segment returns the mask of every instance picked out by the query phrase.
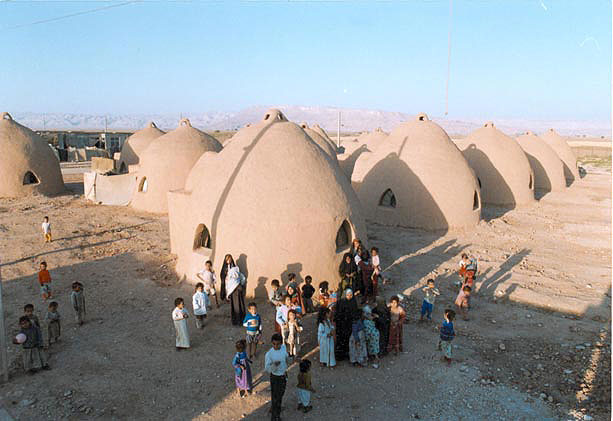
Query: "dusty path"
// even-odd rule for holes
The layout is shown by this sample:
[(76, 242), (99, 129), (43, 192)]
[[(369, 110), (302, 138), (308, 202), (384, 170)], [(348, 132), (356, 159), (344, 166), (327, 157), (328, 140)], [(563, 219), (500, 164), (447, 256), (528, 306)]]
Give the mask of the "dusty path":
[[(405, 330), (406, 353), (383, 359), (381, 369), (355, 369), (342, 362), (336, 370), (314, 369), (314, 411), (305, 416), (295, 411), (295, 367), (291, 372), (284, 419), (345, 419), (378, 420), (396, 414), (398, 419), (580, 419), (581, 408), (594, 419), (610, 419), (611, 175), (590, 175), (563, 193), (548, 194), (532, 207), (505, 212), (489, 208), (475, 231), (439, 234), (369, 225), (369, 243), (379, 246), (394, 283), (384, 291), (385, 295), (401, 292), (410, 297), (410, 321)], [(9, 330), (13, 332), (23, 304), (31, 302), (42, 312), (35, 276), (38, 261), (48, 260), (63, 321), (63, 339), (51, 352), (52, 371), (25, 377), (17, 365), (18, 348), (10, 347), (10, 358), (14, 361), (10, 384), (0, 386), (1, 405), (16, 419), (241, 419), (265, 420), (268, 408), (268, 382), (260, 381), (253, 396), (242, 400), (234, 395), (231, 362), (234, 341), (244, 335), (242, 329), (229, 327), (228, 306), (213, 311), (204, 332), (192, 332), (193, 349), (186, 352), (174, 352), (174, 335), (170, 314), (175, 296), (191, 297), (192, 287), (178, 284), (171, 270), (175, 259), (169, 254), (167, 219), (126, 209), (89, 205), (79, 196), (0, 201), (0, 252)], [(481, 258), (481, 274), (470, 322), (457, 322), (456, 363), (449, 368), (441, 364), (435, 348), (437, 337), (434, 324), (420, 324), (415, 321), (421, 300), (419, 287), (432, 275), (444, 294), (435, 307), (434, 319), (439, 323), (443, 309), (455, 299), (455, 268), (460, 253), (467, 250)], [(69, 284), (76, 279), (84, 283), (88, 307), (88, 324), (77, 329), (69, 305)], [(51, 245), (41, 244), (40, 220), (49, 214), (56, 239)], [(315, 342), (313, 317), (308, 318), (306, 352), (313, 350)], [(267, 305), (260, 303), (269, 337), (272, 314)], [(263, 351), (253, 366), (258, 379), (263, 367)]]

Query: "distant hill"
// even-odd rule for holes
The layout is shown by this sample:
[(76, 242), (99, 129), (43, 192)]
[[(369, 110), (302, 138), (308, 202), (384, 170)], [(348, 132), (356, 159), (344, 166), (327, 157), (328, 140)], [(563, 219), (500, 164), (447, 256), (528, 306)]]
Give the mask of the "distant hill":
[[(606, 122), (572, 121), (540, 121), (493, 119), (496, 126), (508, 134), (515, 134), (530, 130), (539, 133), (553, 127), (562, 135), (584, 135), (597, 137), (610, 135), (610, 125)], [(93, 129), (100, 130), (105, 128), (105, 115), (66, 113), (16, 113), (11, 114), (15, 120), (35, 130), (46, 129), (81, 130)], [(271, 106), (255, 106), (235, 112), (184, 113), (183, 116), (189, 118), (193, 126), (206, 130), (230, 130), (237, 129), (261, 119), (264, 113)], [(379, 127), (387, 131), (391, 130), (400, 123), (414, 117), (407, 113), (357, 109), (340, 109), (342, 118), (342, 132), (354, 132), (369, 131)], [(312, 124), (319, 124), (332, 134), (336, 133), (339, 108), (327, 107), (287, 106), (275, 106), (282, 110), (291, 121)], [(136, 130), (144, 127), (147, 122), (153, 120), (160, 128), (168, 130), (176, 127), (180, 114), (164, 114), (116, 115), (108, 114), (106, 118), (106, 124), (109, 130)], [(439, 124), (451, 135), (465, 135), (482, 125), (485, 121), (456, 120), (429, 116)]]

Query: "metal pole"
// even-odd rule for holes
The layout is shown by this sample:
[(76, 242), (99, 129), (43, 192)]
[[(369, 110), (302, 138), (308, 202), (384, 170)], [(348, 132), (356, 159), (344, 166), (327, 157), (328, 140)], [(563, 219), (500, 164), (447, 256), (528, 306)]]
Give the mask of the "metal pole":
[(447, 77), (446, 84), (445, 111), (445, 115), (448, 115), (448, 106), (449, 90), (450, 72), (451, 50), (451, 42), (452, 20), (452, 0), (450, 0), (449, 5), (449, 18), (448, 41), (448, 56)]
[(9, 378), (8, 367), (8, 359), (6, 338), (6, 334), (4, 313), (3, 304), (2, 285), (1, 266), (0, 268), (0, 349), (0, 354), (2, 362), (2, 379), (4, 383), (8, 382)]
[(339, 109), (338, 113), (338, 117), (337, 136), (337, 147), (340, 148), (340, 140), (341, 122), (341, 112)]

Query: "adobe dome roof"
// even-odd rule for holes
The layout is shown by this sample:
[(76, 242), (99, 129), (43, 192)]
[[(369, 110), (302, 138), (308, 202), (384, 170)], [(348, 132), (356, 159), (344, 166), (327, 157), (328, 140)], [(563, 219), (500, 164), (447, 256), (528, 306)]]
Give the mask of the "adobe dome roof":
[(557, 133), (553, 128), (540, 135), (540, 136), (557, 154), (564, 164), (564, 171), (566, 180), (570, 183), (579, 178), (579, 175), (577, 167), (576, 157), (572, 150), (564, 138)]
[(155, 139), (165, 134), (165, 132), (159, 129), (154, 122), (148, 122), (146, 127), (135, 132), (128, 138), (121, 149), (120, 162), (120, 167), (125, 166), (126, 171), (130, 165), (134, 165), (139, 163), (139, 157), (150, 144)]
[(531, 132), (527, 132), (523, 135), (517, 137), (517, 141), (526, 154), (530, 163), (534, 176), (535, 189), (550, 191), (558, 191), (563, 190), (566, 186), (566, 180), (564, 176), (564, 170), (563, 163), (553, 149), (543, 140)]

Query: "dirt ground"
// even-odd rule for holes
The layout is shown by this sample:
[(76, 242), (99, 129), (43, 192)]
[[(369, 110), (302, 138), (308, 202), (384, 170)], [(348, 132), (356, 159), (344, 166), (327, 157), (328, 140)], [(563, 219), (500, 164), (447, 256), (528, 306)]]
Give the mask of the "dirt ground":
[[(382, 292), (387, 297), (400, 292), (408, 297), (409, 322), (404, 329), (405, 353), (384, 357), (380, 368), (353, 368), (343, 361), (336, 369), (323, 369), (314, 363), (314, 410), (306, 415), (296, 411), (296, 367), (291, 367), (283, 419), (328, 420), (438, 419), (475, 420), (610, 419), (611, 209), (611, 173), (588, 174), (564, 192), (547, 194), (532, 206), (514, 210), (484, 209), (484, 218), (473, 231), (436, 233), (368, 225), (368, 244), (381, 248), (382, 262), (393, 282)], [(16, 419), (132, 419), (259, 420), (268, 418), (269, 385), (262, 371), (265, 345), (254, 362), (255, 394), (243, 400), (235, 396), (231, 363), (234, 341), (243, 337), (243, 329), (230, 327), (228, 304), (211, 312), (205, 330), (197, 332), (191, 321), (192, 350), (176, 353), (171, 316), (175, 296), (191, 297), (193, 287), (179, 283), (172, 271), (175, 261), (169, 250), (167, 218), (136, 212), (127, 208), (98, 206), (86, 202), (79, 194), (79, 184), (69, 184), (74, 193), (54, 198), (0, 199), (0, 254), (9, 341), (14, 336), (24, 303), (34, 303), (40, 317), (44, 314), (36, 279), (37, 264), (44, 259), (49, 263), (55, 296), (62, 316), (62, 341), (50, 349), (51, 370), (28, 376), (21, 371), (18, 346), (10, 345), (11, 382), (0, 386), (0, 405)], [(462, 251), (474, 254), (480, 260), (480, 273), (469, 321), (456, 321), (455, 361), (450, 368), (440, 362), (436, 346), (442, 313), (455, 299), (456, 266)], [(443, 294), (436, 304), (432, 323), (417, 323), (422, 296), (419, 288), (432, 276)], [(87, 303), (87, 324), (77, 328), (69, 302), (70, 283), (77, 280), (84, 284)], [(317, 361), (314, 316), (307, 316), (302, 353)], [(40, 224), (44, 215), (49, 215), (56, 241), (43, 245)], [(271, 336), (272, 311), (265, 301), (258, 301), (266, 325), (265, 337)]]

